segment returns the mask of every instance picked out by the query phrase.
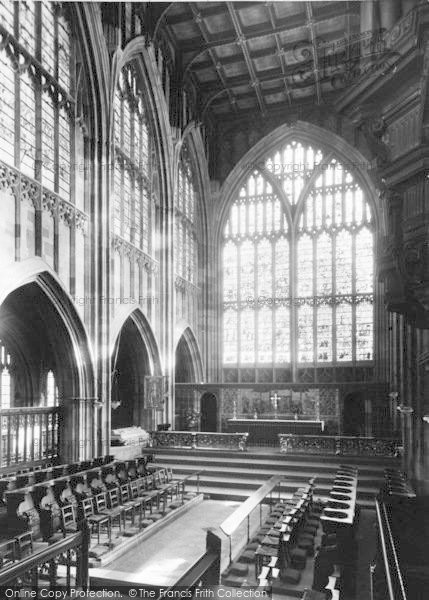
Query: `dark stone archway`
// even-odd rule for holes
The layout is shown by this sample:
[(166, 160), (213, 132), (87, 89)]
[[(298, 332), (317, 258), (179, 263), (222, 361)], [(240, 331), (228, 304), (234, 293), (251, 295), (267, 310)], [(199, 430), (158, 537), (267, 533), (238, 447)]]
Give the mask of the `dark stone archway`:
[(86, 331), (72, 301), (56, 279), (47, 272), (41, 272), (33, 277), (31, 281), (14, 289), (4, 299), (0, 307), (0, 337), (10, 353), (14, 369), (13, 375), (14, 381), (11, 407), (40, 407), (44, 405), (42, 393), (46, 392), (46, 378), (49, 371), (54, 374), (61, 414), (59, 423), (60, 459), (66, 461), (88, 458), (99, 452), (98, 416), (94, 407), (94, 384), (93, 371)]

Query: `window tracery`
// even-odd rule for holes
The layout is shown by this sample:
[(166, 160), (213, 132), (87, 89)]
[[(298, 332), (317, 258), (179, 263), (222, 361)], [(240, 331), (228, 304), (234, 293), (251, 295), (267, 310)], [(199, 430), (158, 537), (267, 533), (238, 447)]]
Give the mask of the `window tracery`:
[(374, 279), (374, 226), (370, 208), (362, 190), (353, 176), (336, 158), (325, 157), (321, 150), (293, 140), (273, 153), (264, 161), (264, 167), (249, 173), (231, 206), (223, 237), (223, 294), (224, 312), (223, 335), (223, 364), (236, 366), (298, 364), (322, 365), (373, 360)]
[(175, 215), (175, 273), (185, 280), (197, 286), (197, 246), (196, 223), (196, 210), (197, 194), (194, 175), (190, 158), (185, 148), (182, 153), (181, 159), (179, 164)]
[(153, 254), (154, 204), (152, 189), (152, 178), (157, 164), (151, 159), (152, 141), (149, 132), (149, 124), (141, 92), (135, 71), (131, 65), (127, 65), (122, 71), (115, 91), (114, 110), (114, 132), (113, 136), (115, 149), (114, 176), (114, 233), (148, 254)]
[[(70, 176), (72, 160), (72, 143), (73, 87), (72, 83), (73, 57), (72, 36), (69, 23), (60, 5), (55, 2), (36, 2), (32, 0), (10, 2), (6, 1), (0, 2), (2, 21), (0, 52), (0, 111), (2, 120), (0, 130), (0, 159), (20, 170), (66, 200), (70, 200), (71, 186)], [(41, 123), (41, 135), (37, 135), (37, 123)], [(40, 21), (42, 31), (37, 34), (37, 25)]]

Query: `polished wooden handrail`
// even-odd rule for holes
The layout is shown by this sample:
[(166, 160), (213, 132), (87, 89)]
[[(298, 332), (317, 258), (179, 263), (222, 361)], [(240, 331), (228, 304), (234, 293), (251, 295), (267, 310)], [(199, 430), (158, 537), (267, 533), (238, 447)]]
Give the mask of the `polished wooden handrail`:
[(60, 407), (31, 407), (23, 406), (21, 407), (0, 408), (0, 416), (6, 416), (11, 415), (13, 416), (29, 414), (54, 414), (60, 412)]
[(76, 553), (80, 564), (76, 566), (76, 585), (84, 587), (87, 583), (88, 573), (88, 550), (89, 538), (86, 531), (79, 531), (78, 533), (69, 535), (63, 539), (46, 547), (46, 549), (33, 553), (17, 562), (0, 570), (0, 587), (6, 586), (17, 579), (22, 577), (36, 567), (44, 564), (54, 559), (64, 553), (82, 546), (82, 551)]
[(380, 544), (386, 577), (387, 587), (388, 585), (389, 600), (407, 600), (407, 596), (394, 540), (391, 529), (388, 515), (385, 504), (376, 499), (376, 507)]
[(279, 484), (283, 478), (279, 476), (273, 476), (250, 496), (228, 517), (223, 522), (220, 526), (220, 528), (227, 536), (231, 536), (233, 533), (258, 505), (262, 503), (266, 496), (272, 492)]

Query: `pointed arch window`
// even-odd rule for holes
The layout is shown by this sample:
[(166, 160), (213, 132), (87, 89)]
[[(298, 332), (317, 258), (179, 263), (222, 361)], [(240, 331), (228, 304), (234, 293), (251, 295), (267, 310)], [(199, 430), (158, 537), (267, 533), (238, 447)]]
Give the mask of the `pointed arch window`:
[(197, 193), (192, 165), (186, 148), (183, 148), (178, 171), (177, 192), (175, 214), (175, 270), (177, 276), (197, 286), (197, 248), (196, 215)]
[(48, 371), (46, 378), (46, 406), (50, 407), (54, 407), (58, 406), (58, 390), (55, 379), (54, 373), (52, 371)]
[(251, 172), (239, 190), (231, 206), (223, 235), (224, 365), (243, 367), (263, 365), (332, 365), (373, 360), (374, 296), (374, 225), (369, 204), (355, 178), (331, 153), (327, 159), (322, 150), (298, 141), (291, 141), (271, 154), (265, 161), (263, 170)]
[(124, 239), (149, 255), (154, 253), (153, 239), (155, 218), (155, 205), (152, 187), (153, 177), (156, 170), (156, 163), (151, 157), (153, 142), (150, 136), (148, 120), (138, 79), (132, 64), (128, 64), (122, 71), (115, 91), (114, 106), (114, 145), (115, 151), (114, 174), (114, 200), (113, 204), (114, 218), (114, 233)]

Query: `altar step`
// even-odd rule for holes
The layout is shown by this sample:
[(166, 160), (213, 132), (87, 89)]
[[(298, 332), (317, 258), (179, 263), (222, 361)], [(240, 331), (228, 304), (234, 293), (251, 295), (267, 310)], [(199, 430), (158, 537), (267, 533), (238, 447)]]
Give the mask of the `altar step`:
[[(200, 491), (213, 499), (237, 501), (243, 501), (270, 477), (277, 474), (283, 477), (282, 491), (285, 496), (291, 495), (312, 476), (317, 477), (315, 495), (324, 499), (328, 496), (336, 472), (340, 464), (352, 464), (359, 469), (357, 501), (363, 507), (374, 508), (374, 498), (382, 484), (385, 467), (400, 468), (398, 459), (367, 457), (341, 457), (306, 455), (286, 455), (268, 450), (264, 453), (251, 451), (242, 453), (218, 450), (161, 449), (146, 450), (154, 455), (154, 463), (161, 467), (171, 467), (178, 476), (185, 477), (196, 471), (205, 470), (200, 476)], [(190, 482), (186, 488), (196, 491), (196, 484)]]

